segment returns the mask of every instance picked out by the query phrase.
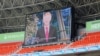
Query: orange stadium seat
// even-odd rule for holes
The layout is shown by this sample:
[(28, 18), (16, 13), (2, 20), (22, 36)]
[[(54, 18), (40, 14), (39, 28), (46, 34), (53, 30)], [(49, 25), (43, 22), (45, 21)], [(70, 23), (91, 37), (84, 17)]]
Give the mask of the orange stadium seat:
[(11, 54), (15, 52), (21, 44), (21, 42), (14, 42), (16, 43), (12, 43), (0, 44), (0, 55)]
[(94, 32), (96, 33), (92, 33), (86, 34), (88, 35), (83, 38), (85, 39), (82, 39), (73, 43), (70, 47), (72, 48), (77, 47), (89, 45), (91, 45), (96, 43), (100, 43), (100, 32)]

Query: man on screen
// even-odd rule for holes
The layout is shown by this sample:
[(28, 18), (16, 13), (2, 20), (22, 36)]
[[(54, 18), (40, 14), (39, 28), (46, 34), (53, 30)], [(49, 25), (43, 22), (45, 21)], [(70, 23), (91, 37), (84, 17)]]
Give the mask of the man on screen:
[(39, 39), (39, 42), (42, 43), (52, 42), (57, 41), (57, 33), (56, 28), (50, 25), (50, 24), (52, 17), (52, 16), (51, 12), (44, 12), (43, 15), (43, 24), (42, 28), (37, 31), (36, 37), (40, 38)]

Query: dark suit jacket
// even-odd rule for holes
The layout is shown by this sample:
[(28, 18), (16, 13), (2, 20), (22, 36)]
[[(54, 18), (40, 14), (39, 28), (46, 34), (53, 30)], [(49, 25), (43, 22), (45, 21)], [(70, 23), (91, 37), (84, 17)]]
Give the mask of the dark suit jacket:
[[(56, 27), (55, 29), (52, 25), (51, 27), (50, 25), (49, 36), (48, 42), (56, 42), (57, 40), (57, 32)], [(40, 42), (41, 43), (45, 43), (46, 42), (45, 38), (45, 34), (44, 27), (43, 27), (37, 31), (36, 37), (38, 37)], [(50, 39), (51, 38), (53, 39)], [(41, 40), (42, 39), (44, 40)]]

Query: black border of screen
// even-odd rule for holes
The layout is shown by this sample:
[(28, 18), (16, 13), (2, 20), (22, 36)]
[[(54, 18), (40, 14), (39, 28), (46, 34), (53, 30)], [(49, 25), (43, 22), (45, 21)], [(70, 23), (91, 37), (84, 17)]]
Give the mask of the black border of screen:
[(25, 40), (26, 36), (25, 38), (26, 34), (26, 28), (27, 24), (26, 26), (27, 22), (27, 19), (26, 19), (28, 15), (30, 15), (43, 12), (47, 11), (58, 10), (64, 9), (67, 8), (71, 8), (71, 29), (70, 40), (72, 41), (73, 40), (75, 36), (75, 32), (76, 32), (74, 28), (75, 26), (75, 20), (74, 15), (75, 11), (74, 13), (75, 10), (73, 6), (69, 6), (71, 7), (65, 7), (57, 9), (51, 9), (38, 12), (26, 14), (25, 19), (25, 29), (24, 40), (22, 46), (23, 47), (34, 47), (34, 45), (25, 45)]

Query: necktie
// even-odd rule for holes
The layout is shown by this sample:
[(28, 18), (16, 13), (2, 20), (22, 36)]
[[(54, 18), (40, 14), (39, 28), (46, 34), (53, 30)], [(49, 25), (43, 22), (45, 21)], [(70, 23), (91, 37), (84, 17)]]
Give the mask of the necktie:
[(48, 27), (46, 27), (45, 38), (46, 36), (46, 42), (48, 42), (49, 32), (48, 31)]

